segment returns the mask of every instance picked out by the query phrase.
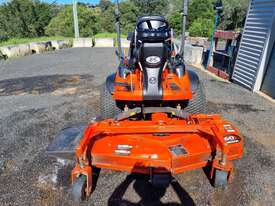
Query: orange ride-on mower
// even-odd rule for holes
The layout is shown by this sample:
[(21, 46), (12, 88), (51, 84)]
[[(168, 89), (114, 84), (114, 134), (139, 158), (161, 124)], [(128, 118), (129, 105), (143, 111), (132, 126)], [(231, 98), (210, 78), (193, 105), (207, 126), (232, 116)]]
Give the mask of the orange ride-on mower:
[(61, 158), (76, 159), (76, 164), (71, 174), (72, 180), (72, 195), (75, 200), (82, 200), (88, 198), (93, 190), (93, 172), (96, 168), (100, 168), (146, 174), (150, 174), (150, 181), (154, 187), (167, 187), (174, 175), (190, 170), (207, 167), (211, 167), (209, 176), (213, 181), (214, 186), (224, 186), (232, 179), (233, 169), (232, 161), (242, 157), (243, 149), (243, 140), (237, 128), (227, 121), (222, 119), (219, 115), (205, 115), (205, 97), (203, 88), (196, 73), (186, 67), (183, 60), (185, 25), (187, 10), (187, 2), (184, 2), (182, 44), (179, 52), (173, 41), (173, 33), (166, 20), (160, 16), (145, 16), (138, 18), (135, 32), (128, 35), (131, 41), (128, 57), (121, 57), (119, 15), (118, 8), (116, 13), (119, 48), (117, 53), (121, 62), (117, 72), (108, 77), (101, 91), (101, 118), (96, 118), (91, 121), (88, 126), (82, 125), (76, 125), (62, 130), (48, 149), (48, 154)]

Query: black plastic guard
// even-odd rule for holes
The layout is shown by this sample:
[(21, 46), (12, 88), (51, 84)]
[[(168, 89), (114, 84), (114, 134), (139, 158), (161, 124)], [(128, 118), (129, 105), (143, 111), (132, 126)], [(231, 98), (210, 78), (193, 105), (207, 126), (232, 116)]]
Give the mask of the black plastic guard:
[(87, 125), (88, 124), (80, 123), (79, 124), (73, 125), (62, 130), (61, 130), (53, 141), (48, 147), (46, 153), (50, 156), (62, 159), (70, 160), (74, 160), (75, 154), (75, 150), (79, 143), (81, 139)]
[(115, 83), (116, 73), (112, 73), (114, 74), (109, 75), (106, 80), (106, 85), (108, 90), (110, 94), (113, 94), (114, 90)]

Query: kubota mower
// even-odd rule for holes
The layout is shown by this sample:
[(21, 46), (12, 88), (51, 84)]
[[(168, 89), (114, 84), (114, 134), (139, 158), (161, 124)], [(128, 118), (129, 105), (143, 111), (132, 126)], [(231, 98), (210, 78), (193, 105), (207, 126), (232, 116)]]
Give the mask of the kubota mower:
[(119, 15), (118, 8), (116, 13), (119, 49), (117, 53), (121, 62), (116, 73), (108, 77), (101, 90), (101, 117), (93, 119), (88, 126), (77, 125), (63, 129), (48, 149), (48, 154), (62, 158), (76, 159), (76, 164), (71, 174), (72, 178), (72, 194), (75, 200), (83, 200), (90, 196), (93, 190), (93, 172), (94, 168), (100, 168), (138, 173), (149, 174), (152, 185), (158, 187), (167, 187), (174, 175), (207, 166), (211, 168), (209, 176), (213, 181), (214, 186), (224, 186), (232, 179), (233, 169), (232, 161), (242, 157), (243, 149), (243, 140), (237, 128), (227, 121), (222, 119), (219, 115), (205, 115), (205, 97), (203, 88), (196, 73), (187, 68), (183, 61), (185, 25), (187, 13), (187, 0), (184, 4), (182, 42), (181, 48), (178, 52), (173, 40), (173, 32), (164, 17), (158, 16), (145, 16), (138, 18), (134, 33), (129, 34), (130, 46), (128, 58), (124, 55), (120, 46), (120, 36)]

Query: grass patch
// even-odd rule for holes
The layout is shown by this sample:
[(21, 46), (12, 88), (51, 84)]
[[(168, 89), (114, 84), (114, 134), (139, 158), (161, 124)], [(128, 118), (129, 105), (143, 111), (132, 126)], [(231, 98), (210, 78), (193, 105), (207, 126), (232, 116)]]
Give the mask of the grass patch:
[[(72, 44), (72, 42), (74, 38), (72, 37), (54, 36), (49, 36), (51, 37), (46, 37), (28, 38), (12, 38), (6, 41), (0, 42), (0, 46), (7, 46), (12, 45), (25, 44), (33, 42), (43, 42), (53, 40), (69, 40)], [(93, 40), (94, 42), (95, 38), (111, 38), (115, 40), (115, 44), (117, 44), (117, 34), (115, 33), (99, 33), (92, 37), (91, 37)], [(121, 34), (121, 38), (127, 38), (127, 35), (123, 34)]]
[(29, 38), (12, 38), (6, 41), (0, 42), (0, 46), (16, 45), (21, 44), (29, 43), (34, 42), (41, 42), (53, 40), (68, 40), (72, 41), (73, 38), (68, 37), (56, 36), (53, 36), (49, 37), (45, 37)]
[[(112, 38), (116, 39), (117, 38), (117, 34), (115, 33), (100, 33), (98, 34), (97, 34), (93, 37), (96, 38)], [(121, 34), (121, 38), (126, 38), (128, 37), (124, 34)]]

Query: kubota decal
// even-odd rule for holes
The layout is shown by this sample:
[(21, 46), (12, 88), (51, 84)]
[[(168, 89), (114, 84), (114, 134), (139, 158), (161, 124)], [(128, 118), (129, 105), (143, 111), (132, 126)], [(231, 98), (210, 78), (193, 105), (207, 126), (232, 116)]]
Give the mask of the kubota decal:
[(120, 155), (130, 155), (131, 153), (131, 149), (132, 151), (133, 146), (129, 145), (117, 145), (117, 147), (115, 151), (115, 154)]
[(156, 56), (150, 56), (146, 58), (146, 62), (150, 64), (156, 64), (160, 63), (161, 59), (160, 57)]
[(238, 143), (242, 140), (241, 139), (239, 136), (232, 135), (228, 135), (224, 137), (224, 139), (227, 144), (231, 144)]

